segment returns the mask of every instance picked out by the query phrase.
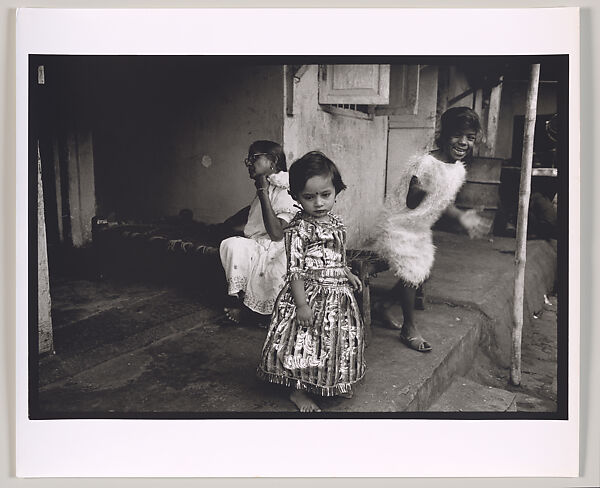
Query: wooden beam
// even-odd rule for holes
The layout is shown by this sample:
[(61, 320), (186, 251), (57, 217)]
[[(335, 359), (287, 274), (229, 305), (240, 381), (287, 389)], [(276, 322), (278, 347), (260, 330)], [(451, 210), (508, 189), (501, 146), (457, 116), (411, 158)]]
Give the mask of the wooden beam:
[(293, 68), (289, 65), (285, 65), (284, 68), (285, 90), (286, 115), (290, 116), (294, 115), (293, 105), (294, 99), (294, 84), (295, 78), (293, 72), (292, 74)]
[(301, 65), (295, 70), (294, 74), (294, 78), (296, 82), (300, 81), (305, 72), (309, 69), (310, 65)]
[(473, 88), (470, 88), (464, 92), (454, 97), (447, 102), (448, 106), (454, 105), (454, 104), (472, 94), (477, 90)]
[(485, 120), (482, 121), (485, 133), (484, 143), (480, 146), (479, 155), (487, 157), (495, 157), (496, 145), (498, 129), (498, 123), (500, 110), (502, 87), (502, 82), (492, 88), (490, 93), (489, 100), (487, 104), (487, 110), (485, 110)]
[(513, 319), (510, 378), (513, 385), (520, 386), (521, 378), (521, 353), (522, 331), (524, 319), (524, 289), (526, 257), (528, 214), (531, 186), (533, 151), (540, 69), (540, 64), (532, 64), (531, 69), (530, 82), (527, 97), (521, 170), (516, 238), (515, 267), (513, 310)]

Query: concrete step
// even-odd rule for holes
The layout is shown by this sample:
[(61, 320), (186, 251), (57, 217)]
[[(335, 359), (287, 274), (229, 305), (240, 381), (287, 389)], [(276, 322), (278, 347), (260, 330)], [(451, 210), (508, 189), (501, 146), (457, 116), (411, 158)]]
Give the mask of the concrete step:
[(41, 357), (38, 380), (40, 386), (45, 387), (56, 382), (63, 382), (69, 378), (94, 367), (108, 360), (136, 350), (175, 333), (191, 329), (203, 322), (213, 321), (223, 314), (221, 309), (205, 305), (188, 293), (172, 289), (163, 289), (156, 286), (111, 282), (78, 280), (69, 290), (57, 288), (55, 296), (63, 298), (53, 303), (54, 337), (55, 352)]
[[(40, 415), (51, 415), (55, 412), (83, 412), (90, 413), (115, 412), (155, 413), (184, 412), (203, 414), (214, 412), (296, 412), (282, 388), (259, 381), (254, 374), (267, 330), (253, 327), (233, 327), (218, 320), (201, 320), (193, 315), (187, 317), (187, 326), (172, 334), (116, 356), (114, 350), (104, 356), (105, 361), (78, 371), (66, 380), (53, 382), (40, 389)], [(353, 399), (323, 398), (318, 401), (324, 412), (384, 412), (425, 411), (449, 385), (456, 374), (464, 374), (470, 366), (479, 338), (481, 314), (465, 308), (436, 304), (428, 307), (426, 311), (417, 313), (423, 335), (432, 343), (433, 351), (425, 354), (409, 349), (399, 341), (397, 331), (375, 326), (371, 343), (366, 350), (367, 372), (365, 379), (356, 388)], [(174, 324), (164, 323), (164, 327), (170, 330)]]
[(502, 389), (482, 385), (460, 376), (457, 376), (449, 387), (427, 411), (432, 412), (517, 412), (517, 407), (516, 394)]
[[(40, 362), (40, 416), (69, 412), (101, 414), (105, 412), (155, 413), (184, 412), (201, 416), (224, 412), (297, 412), (283, 389), (259, 381), (254, 374), (267, 330), (248, 327), (234, 327), (222, 323), (222, 308), (213, 301), (171, 293), (152, 295), (165, 288), (148, 286), (148, 293), (135, 292), (135, 300), (119, 302), (120, 310), (104, 310), (113, 298), (112, 290), (105, 291), (109, 299), (99, 304), (101, 311), (88, 307), (78, 311), (64, 307), (69, 314), (55, 355)], [(436, 235), (438, 251), (432, 277), (428, 283), (426, 311), (416, 311), (416, 319), (422, 334), (433, 346), (433, 351), (425, 354), (409, 349), (399, 341), (399, 332), (383, 328), (374, 313), (372, 339), (366, 351), (367, 375), (351, 399), (327, 398), (318, 400), (324, 412), (424, 412), (439, 407), (439, 401), (451, 394), (454, 379), (468, 374), (478, 349), (508, 327), (507, 311), (512, 281), (513, 241), (471, 241), (462, 236)], [(552, 278), (551, 249), (547, 243), (528, 243), (528, 293), (543, 295), (548, 277)], [(373, 304), (396, 283), (396, 278), (390, 273), (382, 273), (371, 282)], [(486, 411), (490, 387), (471, 394), (483, 404), (451, 408)], [(529, 410), (540, 409), (539, 403), (527, 398), (522, 401)], [(539, 268), (550, 270), (545, 274), (530, 272)], [(136, 301), (145, 296), (145, 303)]]
[(449, 386), (456, 375), (463, 375), (470, 369), (478, 346), (483, 318), (479, 312), (462, 307), (455, 307), (445, 304), (427, 304), (426, 311), (416, 311), (416, 318), (423, 336), (431, 343), (433, 350), (427, 353), (418, 352), (410, 349), (399, 341), (399, 331), (383, 328), (376, 314), (373, 318), (374, 327), (371, 342), (365, 353), (367, 364), (367, 373), (364, 380), (356, 389), (352, 399), (329, 398), (320, 399), (319, 403), (325, 412), (424, 412)]

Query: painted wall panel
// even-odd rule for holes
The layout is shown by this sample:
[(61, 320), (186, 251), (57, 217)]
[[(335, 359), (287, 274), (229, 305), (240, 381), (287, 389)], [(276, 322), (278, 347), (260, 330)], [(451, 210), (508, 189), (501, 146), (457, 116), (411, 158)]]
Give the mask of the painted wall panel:
[(437, 103), (437, 83), (438, 69), (434, 66), (428, 66), (421, 70), (419, 86), (419, 101), (417, 115), (390, 116), (390, 129), (389, 133), (386, 193), (392, 192), (397, 185), (407, 163), (415, 154), (427, 151), (432, 148), (435, 134), (435, 123)]
[(293, 115), (285, 117), (284, 136), (286, 154), (291, 162), (311, 150), (320, 150), (336, 163), (348, 188), (338, 196), (334, 211), (342, 217), (348, 228), (348, 244), (352, 247), (360, 246), (369, 239), (372, 231), (372, 224), (376, 221), (384, 193), (387, 135), (387, 117), (376, 117), (372, 120), (368, 120), (327, 113), (319, 108), (318, 99), (318, 65), (311, 65), (303, 74), (300, 80), (294, 83)]

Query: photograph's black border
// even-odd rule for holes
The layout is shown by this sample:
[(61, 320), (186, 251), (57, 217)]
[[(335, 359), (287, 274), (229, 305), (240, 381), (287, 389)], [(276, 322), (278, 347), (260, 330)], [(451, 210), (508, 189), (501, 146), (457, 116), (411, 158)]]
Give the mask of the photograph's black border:
[(151, 58), (182, 56), (198, 58), (198, 62), (215, 65), (238, 64), (268, 65), (303, 64), (413, 64), (454, 65), (458, 63), (488, 63), (517, 62), (527, 64), (550, 62), (560, 63), (557, 98), (558, 111), (561, 115), (558, 135), (557, 154), (558, 161), (569, 161), (558, 170), (558, 215), (559, 233), (557, 241), (557, 391), (557, 412), (357, 412), (353, 413), (325, 412), (306, 414), (298, 412), (188, 412), (135, 413), (127, 412), (42, 412), (39, 406), (38, 387), (39, 383), (38, 322), (38, 247), (37, 236), (38, 212), (37, 147), (35, 143), (35, 108), (33, 104), (31, 88), (33, 80), (37, 79), (37, 72), (33, 71), (35, 60), (52, 56), (87, 57), (124, 57), (132, 55), (95, 55), (29, 54), (28, 131), (28, 279), (28, 416), (30, 420), (79, 419), (164, 419), (172, 420), (207, 419), (421, 419), (502, 420), (568, 420), (569, 350), (569, 327), (568, 320), (569, 298), (569, 166), (578, 162), (569, 160), (569, 55), (557, 53), (552, 55), (465, 55), (423, 56), (419, 55), (401, 56), (331, 56), (327, 55), (301, 56), (172, 55), (136, 55)]

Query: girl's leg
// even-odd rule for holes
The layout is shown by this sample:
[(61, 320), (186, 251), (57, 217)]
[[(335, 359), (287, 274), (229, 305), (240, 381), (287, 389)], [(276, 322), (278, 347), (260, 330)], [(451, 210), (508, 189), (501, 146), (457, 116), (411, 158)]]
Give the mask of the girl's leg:
[(422, 337), (416, 325), (414, 320), (415, 300), (417, 289), (401, 282), (399, 284), (400, 297), (403, 313), (404, 321), (400, 335), (401, 340), (409, 347), (420, 352), (427, 352), (431, 351), (431, 346)]
[(425, 289), (424, 291), (425, 282), (420, 285), (416, 291), (415, 304), (415, 309), (420, 310), (425, 310)]
[(399, 282), (399, 290), (400, 301), (402, 308), (404, 320), (402, 328), (402, 334), (408, 337), (418, 335), (418, 333), (414, 320), (415, 301), (417, 289)]
[(402, 295), (404, 286), (402, 281), (399, 281), (390, 291), (387, 297), (379, 305), (379, 312), (383, 321), (388, 328), (401, 330), (403, 324), (401, 319), (399, 319), (400, 315), (405, 310), (401, 307), (402, 301)]
[(308, 393), (301, 390), (294, 389), (290, 395), (290, 399), (298, 408), (302, 412), (320, 412), (321, 410), (315, 402), (311, 398)]

